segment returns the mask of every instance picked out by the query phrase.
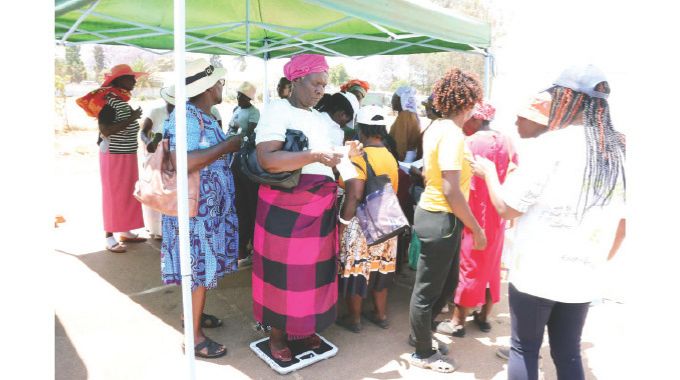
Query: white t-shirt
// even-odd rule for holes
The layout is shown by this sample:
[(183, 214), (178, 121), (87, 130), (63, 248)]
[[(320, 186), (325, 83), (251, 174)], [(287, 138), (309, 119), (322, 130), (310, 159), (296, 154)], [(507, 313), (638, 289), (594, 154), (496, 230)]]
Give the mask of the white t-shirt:
[(603, 267), (614, 239), (619, 219), (624, 217), (623, 185), (621, 176), (610, 203), (602, 207), (593, 206), (580, 218), (583, 205), (579, 205), (587, 154), (583, 126), (572, 125), (561, 130), (546, 133), (524, 144), (525, 150), (519, 154), (519, 168), (508, 176), (503, 187), (503, 197), (506, 204), (524, 214), (518, 219), (510, 267), (509, 280), (519, 291), (543, 298), (566, 303), (587, 303), (600, 296), (604, 278)]
[[(256, 144), (269, 141), (285, 141), (285, 134), (287, 129), (293, 129), (302, 131), (307, 137), (309, 142), (308, 149), (321, 149), (328, 150), (332, 149), (332, 145), (330, 137), (327, 131), (326, 123), (317, 110), (314, 109), (306, 110), (294, 107), (285, 99), (273, 100), (263, 108), (258, 125), (255, 130), (256, 136)], [(312, 174), (325, 175), (334, 179), (332, 169), (320, 163), (315, 162), (307, 165), (302, 168), (301, 174)]]
[(168, 114), (166, 104), (152, 109), (147, 116), (152, 122), (152, 126), (151, 133), (163, 133), (163, 125), (164, 121), (168, 118), (169, 114)]
[(325, 120), (327, 128), (327, 132), (333, 146), (344, 146), (344, 132), (340, 125), (333, 120), (327, 112), (321, 112), (320, 115)]

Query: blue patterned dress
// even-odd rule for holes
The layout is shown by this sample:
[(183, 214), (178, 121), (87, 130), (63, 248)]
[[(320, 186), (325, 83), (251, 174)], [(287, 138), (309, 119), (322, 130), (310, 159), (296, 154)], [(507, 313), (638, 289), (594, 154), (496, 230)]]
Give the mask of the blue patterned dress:
[[(190, 227), (191, 266), (193, 275), (192, 291), (201, 285), (209, 289), (217, 287), (217, 282), (222, 276), (237, 271), (238, 247), (238, 223), (234, 200), (235, 189), (230, 164), (232, 155), (228, 154), (215, 161), (200, 171), (200, 195), (198, 213), (196, 217), (189, 218)], [(189, 152), (218, 144), (226, 140), (226, 136), (215, 119), (211, 116), (204, 113), (192, 104), (187, 102), (187, 147)], [(168, 284), (180, 284), (181, 279), (180, 267), (178, 217), (163, 215), (162, 222), (161, 270), (163, 283)], [(164, 136), (169, 139), (170, 151), (176, 150), (176, 126), (173, 112), (164, 124)], [(203, 143), (199, 123), (199, 117), (203, 119), (204, 129)]]

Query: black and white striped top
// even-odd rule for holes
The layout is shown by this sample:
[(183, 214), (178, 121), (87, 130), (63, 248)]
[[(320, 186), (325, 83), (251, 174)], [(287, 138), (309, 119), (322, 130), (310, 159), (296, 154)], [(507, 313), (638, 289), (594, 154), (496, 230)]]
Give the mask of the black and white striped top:
[[(117, 133), (111, 135), (107, 137), (101, 136), (103, 140), (100, 146), (102, 150), (112, 154), (125, 154), (136, 153), (138, 148), (138, 134), (140, 127), (138, 121), (133, 121), (128, 127)], [(129, 118), (132, 112), (131, 106), (127, 103), (116, 97), (110, 96), (107, 100), (107, 104), (101, 110), (99, 116), (99, 120), (108, 124), (116, 123), (122, 120)]]

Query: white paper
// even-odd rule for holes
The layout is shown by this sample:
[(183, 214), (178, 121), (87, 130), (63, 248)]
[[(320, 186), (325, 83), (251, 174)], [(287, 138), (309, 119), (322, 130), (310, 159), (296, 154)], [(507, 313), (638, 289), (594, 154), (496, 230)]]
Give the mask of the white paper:
[(399, 166), (399, 168), (408, 174), (411, 167), (415, 167), (419, 169), (423, 168), (423, 160), (421, 159), (416, 161), (410, 162), (404, 162), (400, 161), (398, 162)]
[(344, 182), (345, 181), (356, 178), (358, 176), (355, 167), (349, 158), (348, 154), (350, 147), (348, 146), (337, 146), (332, 149), (338, 153), (342, 153), (343, 155), (340, 162), (336, 167), (342, 178)]

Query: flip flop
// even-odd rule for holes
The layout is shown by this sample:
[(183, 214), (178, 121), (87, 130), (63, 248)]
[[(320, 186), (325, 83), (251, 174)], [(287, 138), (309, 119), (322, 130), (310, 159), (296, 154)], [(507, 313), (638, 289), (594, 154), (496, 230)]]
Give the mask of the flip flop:
[(383, 319), (382, 320), (377, 318), (377, 315), (373, 312), (368, 312), (361, 315), (372, 323), (384, 329), (390, 328), (389, 327), (389, 321), (387, 318)]
[(126, 248), (128, 248), (121, 242), (117, 242), (117, 243), (112, 246), (111, 246), (107, 244), (106, 249), (112, 252), (117, 253), (122, 253), (126, 252)]
[[(208, 359), (212, 359), (221, 357), (227, 354), (227, 350), (225, 346), (216, 342), (206, 336), (203, 341), (194, 346), (194, 353), (196, 357), (204, 358)], [(206, 353), (201, 352), (204, 349), (206, 349)]]
[(127, 237), (123, 235), (120, 235), (119, 239), (121, 243), (122, 242), (137, 243), (144, 242), (148, 239), (144, 238), (138, 236), (140, 235), (134, 235), (134, 237)]

